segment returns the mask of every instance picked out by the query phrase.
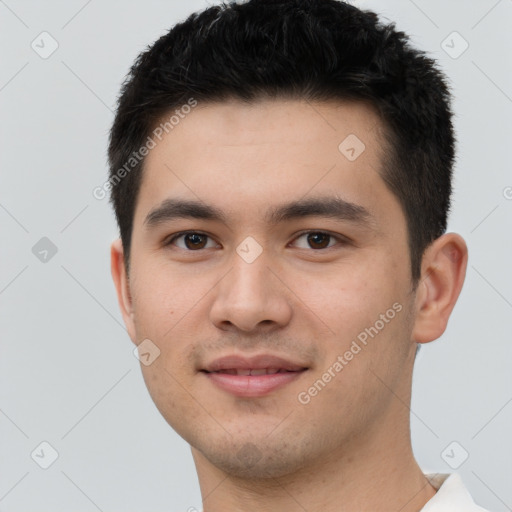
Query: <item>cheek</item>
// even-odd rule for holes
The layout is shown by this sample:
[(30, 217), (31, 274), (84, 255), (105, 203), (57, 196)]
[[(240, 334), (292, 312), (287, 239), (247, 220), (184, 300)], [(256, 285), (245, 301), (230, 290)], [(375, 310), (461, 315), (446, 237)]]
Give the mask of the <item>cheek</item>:
[(331, 335), (335, 333), (343, 338), (349, 337), (355, 334), (354, 330), (362, 329), (372, 324), (401, 297), (401, 286), (398, 280), (398, 276), (391, 272), (385, 272), (382, 264), (372, 263), (367, 265), (359, 263), (345, 264), (334, 267), (327, 272), (314, 276), (314, 287), (310, 276), (297, 274), (293, 279), (299, 296), (305, 305), (318, 315), (317, 320), (323, 320), (328, 327)]
[(185, 389), (184, 384), (186, 380), (180, 372), (180, 365), (175, 361), (169, 361), (166, 356), (166, 352), (161, 355), (152, 365), (146, 367), (142, 366), (142, 371), (145, 383), (153, 401), (161, 414), (173, 429), (184, 437), (190, 427), (190, 423), (201, 421), (201, 410), (190, 392)]
[[(374, 369), (376, 374), (394, 380), (394, 376), (390, 375), (397, 367), (393, 361), (401, 359), (408, 349), (410, 335), (407, 314), (408, 305), (404, 283), (401, 279), (402, 272), (385, 271), (394, 268), (389, 261), (381, 261), (380, 265), (354, 265), (341, 268), (317, 282), (318, 286), (312, 287), (310, 282), (300, 282), (305, 295), (301, 298), (317, 315), (314, 327), (318, 332), (322, 350), (317, 370), (320, 375), (332, 368), (339, 355), (343, 357), (343, 369), (338, 374), (334, 368), (335, 377), (331, 393), (341, 393), (344, 402), (350, 401), (350, 397), (368, 400), (373, 401), (371, 389), (379, 389), (380, 384), (370, 370)], [(325, 393), (322, 401), (327, 399), (329, 394)]]
[(153, 265), (146, 268), (139, 268), (137, 273), (134, 277), (132, 287), (132, 294), (136, 324), (139, 337), (143, 336), (153, 339), (167, 339), (194, 306), (201, 296), (198, 279), (187, 280), (174, 270), (172, 272), (164, 267), (157, 267)]

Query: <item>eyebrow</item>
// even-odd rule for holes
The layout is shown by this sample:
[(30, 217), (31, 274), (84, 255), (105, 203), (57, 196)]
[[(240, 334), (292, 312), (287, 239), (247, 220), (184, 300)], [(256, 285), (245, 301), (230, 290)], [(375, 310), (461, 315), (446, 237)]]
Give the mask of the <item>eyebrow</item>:
[[(374, 219), (368, 210), (362, 206), (337, 197), (327, 196), (321, 196), (293, 201), (270, 208), (266, 213), (265, 219), (268, 224), (275, 225), (292, 220), (314, 216), (332, 218), (343, 221), (348, 221), (358, 224), (369, 226)], [(220, 209), (197, 200), (187, 200), (175, 198), (168, 198), (157, 207), (150, 211), (144, 221), (144, 225), (149, 229), (170, 221), (181, 218), (208, 220), (221, 222), (227, 225), (227, 217)]]

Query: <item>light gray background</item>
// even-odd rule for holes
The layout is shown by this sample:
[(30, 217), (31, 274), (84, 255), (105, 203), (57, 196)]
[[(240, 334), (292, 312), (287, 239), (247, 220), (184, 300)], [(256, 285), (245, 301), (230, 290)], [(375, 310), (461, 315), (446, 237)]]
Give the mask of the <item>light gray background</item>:
[[(160, 416), (148, 394), (119, 313), (109, 268), (109, 244), (118, 234), (108, 202), (94, 199), (91, 191), (107, 179), (106, 144), (120, 83), (136, 55), (179, 20), (207, 5), (205, 0), (124, 2), (120, 1), (49, 0), (45, 1), (0, 0), (1, 66), (0, 70), (1, 152), (0, 224), (3, 242), (0, 247), (0, 430), (0, 511), (177, 511), (200, 506), (200, 495), (189, 449)], [(445, 335), (420, 353), (415, 373), (411, 416), (414, 451), (421, 466), (428, 471), (452, 472), (442, 455), (447, 445), (451, 461), (461, 461), (466, 449), (469, 457), (458, 469), (476, 501), (494, 511), (512, 510), (512, 476), (511, 447), (512, 402), (510, 322), (512, 310), (511, 248), (512, 180), (510, 169), (512, 94), (511, 49), (512, 1), (372, 0), (354, 3), (375, 10), (413, 36), (413, 41), (437, 59), (450, 77), (455, 95), (455, 123), (459, 141), (451, 230), (463, 234), (470, 253), (466, 283)], [(45, 471), (30, 456), (43, 440), (49, 442), (60, 455)], [(43, 30), (49, 32), (60, 47), (45, 60), (30, 47)], [(42, 237), (48, 237), (58, 248), (57, 254), (43, 264), (31, 250)], [(455, 31), (470, 44), (468, 49), (455, 59), (464, 44)]]

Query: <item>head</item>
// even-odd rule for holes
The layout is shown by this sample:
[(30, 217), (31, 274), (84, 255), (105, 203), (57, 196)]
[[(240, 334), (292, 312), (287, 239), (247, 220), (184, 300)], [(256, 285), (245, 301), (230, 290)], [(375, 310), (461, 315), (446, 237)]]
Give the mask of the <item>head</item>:
[[(379, 21), (376, 15), (335, 0), (251, 0), (245, 3), (213, 6), (179, 24), (138, 57), (123, 85), (109, 145), (111, 197), (122, 239), (112, 245), (112, 268), (122, 312), (131, 338), (137, 345), (147, 338), (161, 353), (143, 372), (150, 393), (165, 418), (196, 450), (196, 455), (231, 473), (263, 477), (283, 474), (346, 447), (349, 439), (354, 447), (374, 435), (376, 425), (405, 429), (407, 414), (395, 396), (408, 400), (416, 345), (440, 337), (463, 284), (467, 254), (462, 238), (446, 232), (454, 157), (454, 140), (447, 82), (432, 60), (409, 45), (407, 35)], [(280, 357), (296, 370), (289, 383), (263, 395), (236, 394), (211, 381), (215, 366), (222, 356), (258, 357), (264, 354)]]
[(321, 2), (314, 0), (291, 1), (258, 0), (245, 3), (213, 6), (177, 25), (137, 58), (123, 86), (115, 119), (111, 132), (109, 151), (111, 199), (119, 225), (127, 269), (129, 265), (134, 214), (142, 178), (145, 158), (140, 149), (148, 146), (148, 136), (155, 143), (175, 127), (198, 101), (202, 104), (234, 98), (253, 104), (264, 98), (302, 99), (308, 101), (340, 100), (370, 103), (376, 110), (384, 129), (382, 178), (400, 203), (407, 221), (412, 285), (418, 284), (422, 251), (445, 231), (450, 204), (452, 167), (454, 160), (454, 134), (452, 129), (449, 92), (446, 81), (432, 60), (409, 46), (407, 36), (390, 25), (380, 24), (375, 14), (338, 1), (330, 0)]

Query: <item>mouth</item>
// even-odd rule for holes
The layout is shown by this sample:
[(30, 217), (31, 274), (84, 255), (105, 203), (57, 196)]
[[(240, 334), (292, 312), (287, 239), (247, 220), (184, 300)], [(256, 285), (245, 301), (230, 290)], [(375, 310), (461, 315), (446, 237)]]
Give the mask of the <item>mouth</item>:
[(281, 368), (253, 368), (249, 369), (241, 368), (231, 368), (222, 370), (206, 373), (217, 373), (233, 375), (251, 376), (262, 375), (272, 375), (278, 373), (287, 373), (304, 370), (303, 369), (297, 370), (288, 370)]
[(229, 356), (217, 359), (200, 371), (216, 386), (226, 392), (239, 397), (258, 397), (267, 395), (283, 387), (297, 379), (310, 368), (282, 358), (270, 355), (261, 355), (249, 358), (238, 356)]

